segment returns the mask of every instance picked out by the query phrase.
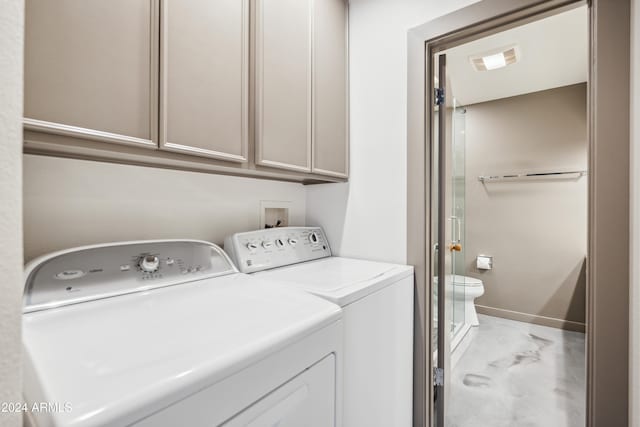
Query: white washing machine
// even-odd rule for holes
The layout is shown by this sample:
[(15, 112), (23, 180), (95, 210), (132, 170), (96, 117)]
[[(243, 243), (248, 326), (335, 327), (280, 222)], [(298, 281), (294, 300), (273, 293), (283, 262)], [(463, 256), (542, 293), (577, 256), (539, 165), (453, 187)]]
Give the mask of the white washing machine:
[(301, 289), (340, 305), (343, 309), (344, 341), (344, 426), (349, 427), (407, 427), (412, 425), (413, 343), (413, 267), (407, 266), (338, 257), (333, 257), (323, 231), (316, 227), (285, 227), (236, 234), (226, 239), (225, 249), (242, 272), (252, 273), (259, 278)]
[(24, 393), (28, 424), (39, 426), (258, 426), (341, 426), (341, 352), (342, 340), (341, 311), (338, 306), (303, 292), (270, 285), (257, 278), (239, 273), (222, 250), (211, 243), (187, 240), (130, 242), (84, 247), (50, 254), (27, 265), (23, 315), (24, 369)]

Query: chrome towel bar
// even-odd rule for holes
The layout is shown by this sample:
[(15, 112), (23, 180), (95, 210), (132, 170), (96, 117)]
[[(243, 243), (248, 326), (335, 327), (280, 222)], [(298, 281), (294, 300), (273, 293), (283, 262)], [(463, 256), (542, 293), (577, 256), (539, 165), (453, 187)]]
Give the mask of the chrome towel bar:
[(572, 175), (577, 175), (576, 178), (588, 175), (586, 170), (579, 170), (577, 171), (559, 171), (537, 172), (526, 173), (512, 174), (501, 175), (479, 176), (478, 180), (483, 183), (488, 182), (508, 180), (535, 179), (538, 178), (552, 178), (557, 176)]

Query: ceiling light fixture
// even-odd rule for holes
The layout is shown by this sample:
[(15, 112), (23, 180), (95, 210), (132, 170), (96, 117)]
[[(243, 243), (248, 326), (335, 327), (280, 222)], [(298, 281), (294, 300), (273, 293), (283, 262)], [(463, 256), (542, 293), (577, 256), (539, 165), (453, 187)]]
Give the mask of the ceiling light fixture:
[(485, 71), (499, 69), (515, 63), (520, 59), (519, 51), (516, 46), (512, 46), (500, 49), (472, 56), (469, 59), (472, 65), (476, 71)]

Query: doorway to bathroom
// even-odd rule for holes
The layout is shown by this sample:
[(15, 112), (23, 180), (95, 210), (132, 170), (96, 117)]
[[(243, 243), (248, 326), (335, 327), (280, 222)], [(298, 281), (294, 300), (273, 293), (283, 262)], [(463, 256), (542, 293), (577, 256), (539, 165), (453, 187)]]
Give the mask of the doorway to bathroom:
[[(408, 176), (408, 259), (416, 268), (417, 292), (414, 423), (420, 425), (584, 425), (593, 426), (602, 423), (626, 425), (628, 340), (628, 312), (625, 304), (628, 294), (628, 156), (628, 115), (617, 113), (616, 107), (628, 103), (628, 22), (629, 2), (577, 1), (485, 0), (409, 31)], [(508, 229), (506, 219), (542, 218), (557, 207), (549, 203), (543, 212), (525, 205), (517, 209), (494, 210), (489, 218), (500, 219), (489, 236), (508, 237), (507, 244), (480, 251), (467, 246), (485, 239), (473, 239), (471, 185), (482, 185), (493, 198), (505, 190), (526, 184), (526, 193), (541, 185), (556, 191), (572, 182), (587, 187), (587, 227), (582, 228), (586, 249), (567, 276), (567, 284), (585, 282), (585, 293), (561, 291), (570, 303), (559, 310), (555, 303), (542, 305), (520, 284), (546, 265), (530, 258), (527, 269), (519, 269), (520, 279), (495, 288), (512, 292), (517, 306), (523, 301), (532, 303), (534, 313), (497, 304), (487, 289), (496, 274), (510, 270), (509, 251), (518, 252), (521, 235), (499, 231)], [(453, 349), (464, 349), (465, 339), (455, 338), (460, 332), (465, 337), (480, 329), (484, 315), (534, 328), (549, 328), (564, 336), (548, 338), (528, 329), (524, 335), (533, 348), (511, 349), (511, 357), (495, 357), (482, 363), (505, 369), (527, 365), (544, 366), (539, 360), (556, 342), (585, 325), (587, 350), (577, 351), (578, 359), (586, 360), (586, 368), (577, 368), (584, 373), (583, 398), (576, 398), (577, 405), (564, 405), (559, 418), (543, 418), (554, 407), (537, 404), (535, 398), (523, 398), (531, 389), (519, 387), (529, 382), (556, 397), (571, 394), (575, 389), (535, 375), (513, 387), (514, 382), (505, 381), (507, 395), (493, 395), (503, 407), (512, 410), (500, 419), (445, 422), (452, 405)], [(491, 99), (467, 101), (467, 92), (457, 90), (471, 79), (459, 79), (457, 86), (446, 68), (455, 61), (454, 48), (586, 6), (588, 19), (587, 84), (580, 81), (530, 89), (519, 93), (500, 94), (500, 90), (514, 86), (507, 78), (490, 88), (499, 95)], [(538, 153), (561, 148), (565, 144), (550, 144), (545, 131), (559, 121), (552, 110), (564, 104), (553, 100), (556, 88), (582, 94), (583, 139), (588, 165), (572, 167), (563, 155), (538, 165)], [(504, 153), (487, 150), (500, 134), (509, 134), (511, 126), (521, 131), (510, 138), (514, 143), (532, 136), (548, 144), (527, 154), (528, 164), (495, 164), (471, 175), (469, 165), (472, 144), (469, 136), (487, 138), (479, 158), (491, 161)], [(475, 72), (497, 75), (501, 69), (517, 68), (527, 56), (511, 42), (466, 54), (465, 64), (481, 68)], [(478, 132), (478, 122), (484, 107), (519, 100), (529, 94), (537, 98), (538, 108), (503, 105), (501, 118), (510, 118)], [(462, 127), (453, 123), (457, 110), (465, 115), (465, 177), (455, 176), (453, 131)], [(478, 396), (490, 394), (504, 378), (478, 373), (461, 382)], [(478, 299), (479, 327), (460, 328), (460, 313), (471, 299)], [(460, 199), (453, 182), (465, 180), (464, 213), (458, 212), (453, 201)], [(503, 331), (490, 346), (494, 350), (518, 341)], [(559, 69), (575, 54), (566, 51), (557, 58), (547, 55), (547, 62)], [(514, 113), (523, 110), (536, 126), (515, 127)], [(561, 43), (566, 36), (546, 32), (537, 37)], [(471, 292), (466, 277), (480, 278), (483, 286)], [(474, 399), (465, 399), (466, 412), (479, 413), (483, 405), (473, 407)], [(566, 240), (555, 238), (545, 246), (551, 248), (576, 239), (570, 237)], [(536, 83), (540, 74), (521, 78), (518, 83)], [(456, 258), (464, 259), (465, 276), (458, 274)], [(584, 346), (584, 336), (568, 353)], [(576, 307), (583, 307), (584, 318), (582, 322)], [(555, 197), (555, 204), (563, 204), (565, 197)], [(488, 87), (475, 82), (473, 89)], [(614, 246), (622, 251), (614, 255), (611, 251)], [(563, 312), (564, 317), (544, 315)], [(469, 271), (470, 258), (476, 271)], [(519, 228), (529, 232), (534, 226)]]
[[(586, 401), (585, 342), (588, 142), (587, 133), (588, 18), (586, 5), (440, 51), (433, 56), (439, 66), (433, 80), (440, 99), (434, 109), (434, 139), (443, 139), (445, 161), (440, 164), (439, 152), (431, 167), (443, 181), (443, 199), (434, 199), (434, 209), (444, 216), (444, 247), (435, 253), (434, 284), (444, 281), (443, 286), (434, 286), (434, 325), (436, 358), (442, 347), (440, 362), (446, 383), (445, 426), (533, 426), (576, 427), (585, 425)], [(439, 246), (439, 216), (435, 216), (432, 243)], [(445, 313), (439, 314), (438, 300), (443, 296)]]

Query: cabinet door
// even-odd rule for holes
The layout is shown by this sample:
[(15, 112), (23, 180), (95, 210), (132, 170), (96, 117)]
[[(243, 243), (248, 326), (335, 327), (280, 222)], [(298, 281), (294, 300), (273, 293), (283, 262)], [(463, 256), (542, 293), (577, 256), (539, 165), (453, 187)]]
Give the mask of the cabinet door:
[(347, 5), (345, 0), (316, 0), (314, 5), (313, 68), (313, 172), (338, 177), (348, 177), (348, 113), (347, 26)]
[(248, 0), (162, 0), (161, 63), (161, 128), (160, 137), (162, 149), (238, 162), (247, 162), (248, 116), (248, 27), (249, 23)]
[(155, 0), (26, 0), (25, 40), (25, 128), (33, 130), (110, 142), (157, 147), (157, 6)]
[(311, 0), (256, 0), (256, 164), (305, 172), (311, 172)]

